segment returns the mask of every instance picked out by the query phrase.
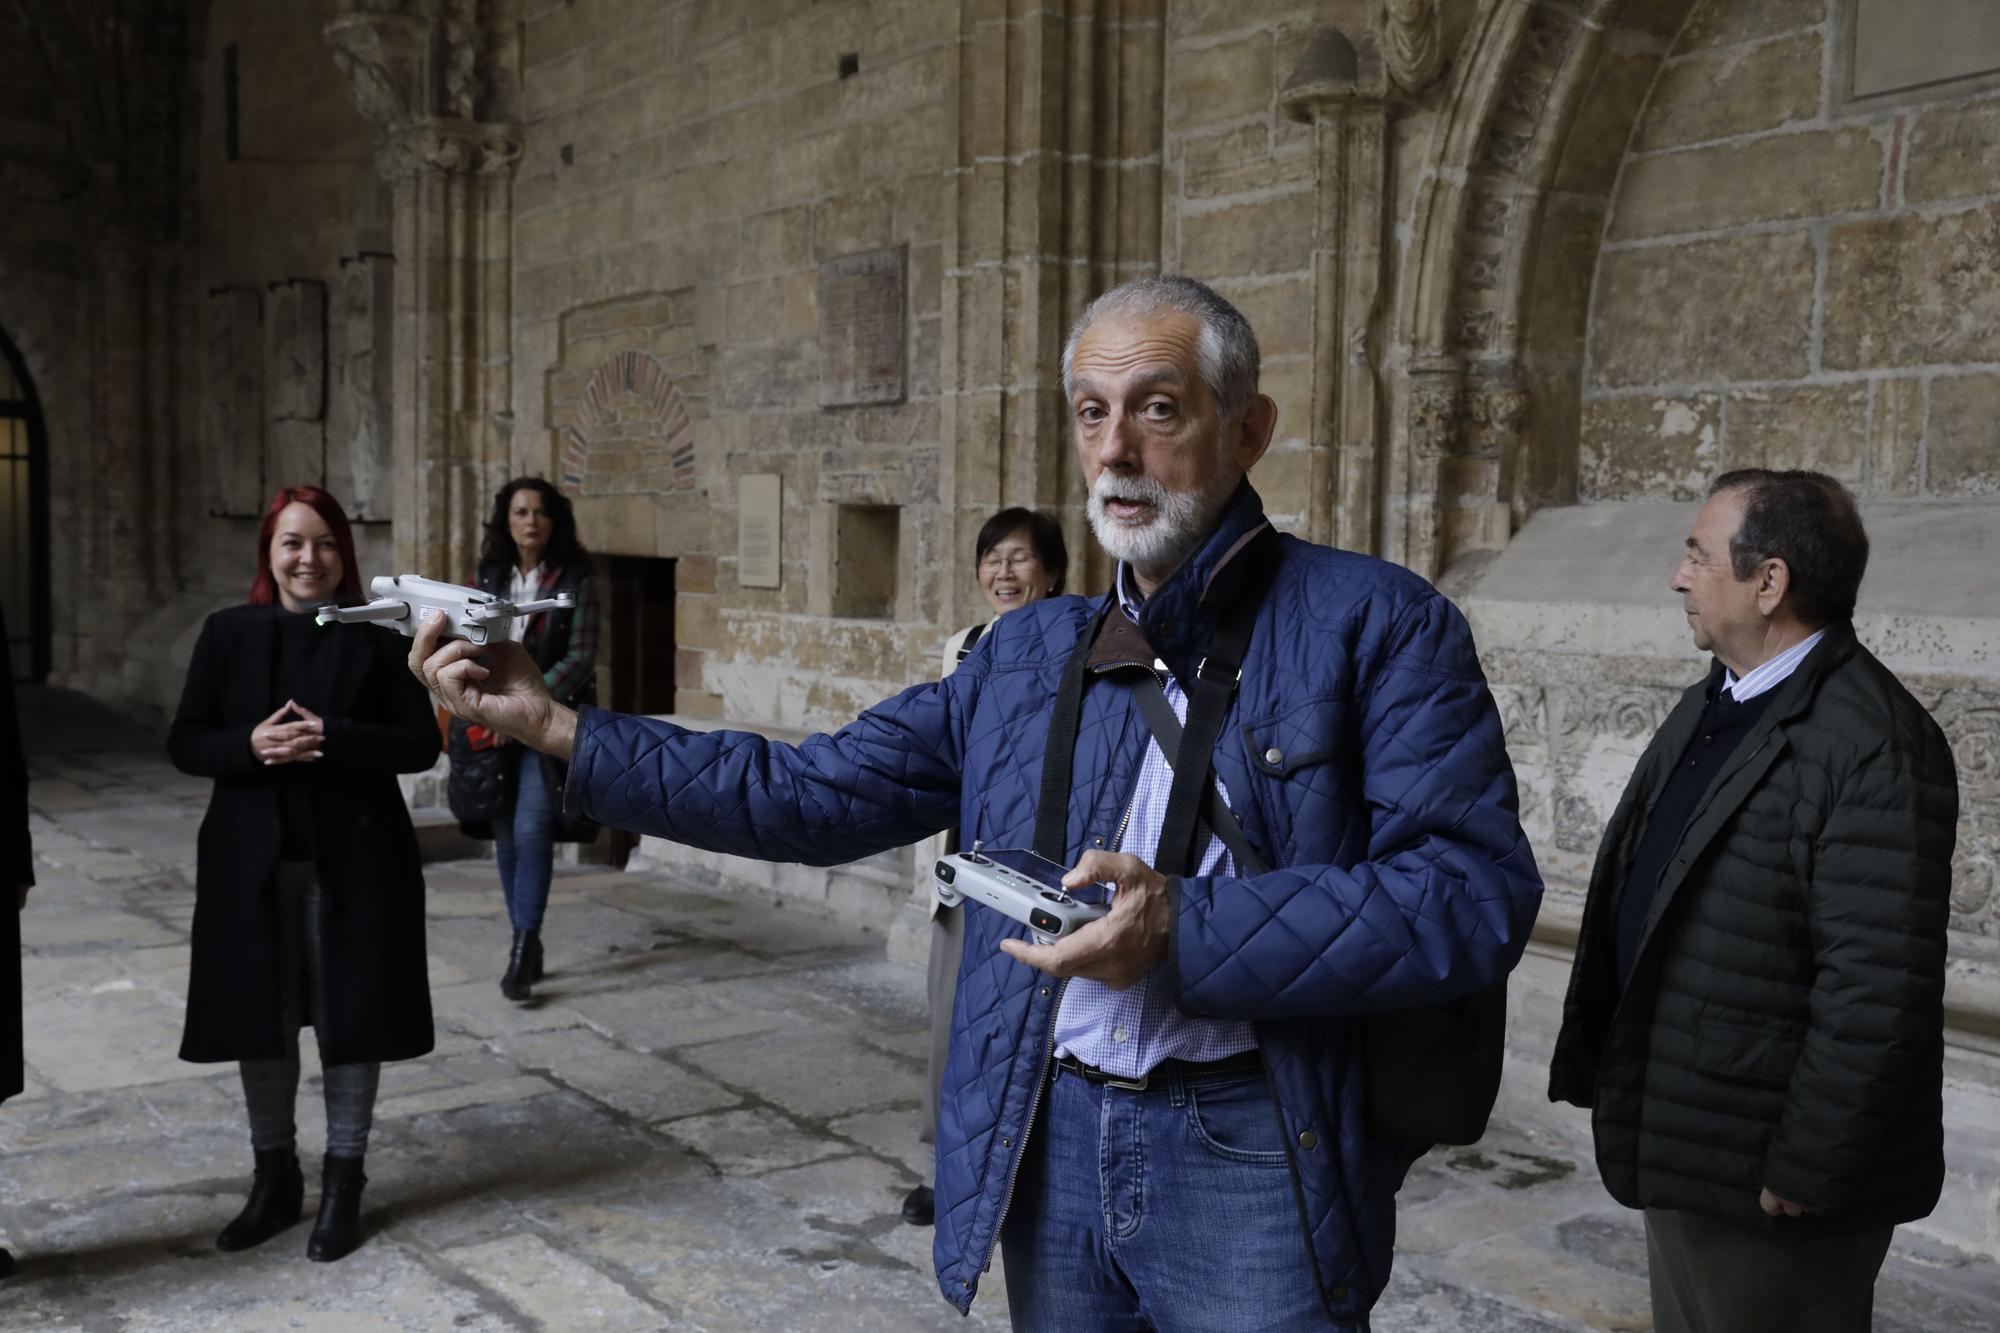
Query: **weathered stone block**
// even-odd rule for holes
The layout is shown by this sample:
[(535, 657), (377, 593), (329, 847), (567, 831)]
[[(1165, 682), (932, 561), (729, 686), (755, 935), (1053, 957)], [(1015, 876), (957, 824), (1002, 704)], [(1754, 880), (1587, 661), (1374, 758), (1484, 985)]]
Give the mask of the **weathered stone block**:
[(1822, 38), (1815, 31), (1743, 50), (1706, 52), (1672, 61), (1662, 73), (1640, 123), (1635, 145), (1641, 149), (1661, 148), (1774, 129), (1787, 123), (1812, 119), (1818, 114), (1821, 94)]
[(812, 210), (812, 228), (814, 259), (825, 259), (837, 255), (886, 246), (891, 238), (892, 195), (890, 190), (878, 187), (853, 191), (822, 201)]
[(2000, 375), (1983, 375), (1940, 377), (1931, 382), (1929, 428), (1927, 434), (1927, 491), (1936, 496), (2000, 495)]
[(1248, 204), (1182, 215), (1180, 269), (1210, 282), (1224, 277), (1258, 275), (1306, 268), (1309, 261), (1313, 220), (1311, 194), (1302, 190)]
[(1703, 0), (1688, 20), (1679, 40), (1682, 50), (1764, 38), (1817, 25), (1826, 18), (1826, 0)]
[(1707, 483), (1718, 471), (1721, 402), (1716, 394), (1698, 394), (1680, 398), (1622, 397), (1587, 399), (1583, 405), (1580, 490), (1586, 500), (1624, 500), (1644, 498), (1694, 500), (1705, 494)]
[(1745, 236), (1673, 246), (1608, 251), (1601, 266), (1591, 356), (1597, 385), (1696, 384), (1725, 380), (1794, 378), (1807, 373), (1815, 262), (1812, 239), (1803, 234)]
[(1910, 133), (1904, 191), (1908, 202), (1920, 203), (2000, 194), (2000, 104), (1991, 100), (1927, 110), (1915, 121)]
[(1901, 215), (1833, 227), (1829, 236), (1823, 361), (1828, 369), (1868, 369), (1876, 367), (2000, 361), (2000, 204), (1936, 216)]
[(1926, 409), (1925, 384), (1916, 378), (1898, 378), (1876, 381), (1869, 434), (1870, 490), (1877, 495), (1908, 496), (1916, 492)]
[(1268, 113), (1273, 94), (1272, 41), (1269, 31), (1257, 30), (1238, 40), (1169, 55), (1167, 122), (1170, 131)]
[(1721, 229), (1747, 223), (1798, 219), (1873, 208), (1880, 202), (1886, 145), (1873, 130), (1862, 126), (1766, 138), (1631, 159), (1620, 183), (1612, 234), (1619, 239)]
[(1868, 393), (1866, 384), (1736, 392), (1726, 397), (1722, 469), (1757, 467), (1780, 469), (1805, 468), (1830, 474), (1851, 487), (1860, 487), (1868, 471)]

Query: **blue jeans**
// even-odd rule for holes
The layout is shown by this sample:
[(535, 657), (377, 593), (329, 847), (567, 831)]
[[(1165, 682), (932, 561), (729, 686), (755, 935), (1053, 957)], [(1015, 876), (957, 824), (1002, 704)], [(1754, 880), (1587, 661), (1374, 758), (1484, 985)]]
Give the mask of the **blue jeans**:
[(544, 777), (538, 752), (524, 745), (510, 746), (512, 759), (519, 764), (516, 798), (511, 815), (493, 820), (497, 864), (512, 926), (517, 930), (539, 930), (542, 925), (551, 884), (556, 813)]
[(1171, 1067), (1143, 1092), (1095, 1085), (1071, 1073), (1056, 1073), (1028, 1143), (1000, 1236), (1009, 1304), (1015, 1330), (1160, 1330), (1164, 1333), (1213, 1333), (1333, 1327), (1319, 1296), (1272, 1096), (1261, 1072), (1188, 1077)]

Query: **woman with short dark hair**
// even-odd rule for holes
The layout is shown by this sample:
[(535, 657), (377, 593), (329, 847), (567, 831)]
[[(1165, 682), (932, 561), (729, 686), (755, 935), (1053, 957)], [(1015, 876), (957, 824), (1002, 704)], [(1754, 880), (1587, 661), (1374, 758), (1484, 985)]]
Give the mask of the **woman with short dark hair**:
[(396, 774), (428, 770), (438, 754), (438, 729), (427, 694), (405, 670), (403, 639), (371, 625), (315, 624), (320, 605), (360, 600), (360, 580), (348, 520), (335, 498), (316, 486), (279, 489), (257, 530), (258, 567), (246, 604), (215, 612), (202, 627), (167, 744), (176, 768), (215, 781), (200, 830), (183, 1060), (240, 1062), (256, 1171), (245, 1207), (216, 1239), (226, 1252), (256, 1246), (300, 1219), (304, 1185), (294, 1123), (300, 1026), (313, 1026), (322, 1061), (327, 1133), (319, 1213), (306, 1250), (311, 1260), (336, 1261), (360, 1244), (359, 1200), (381, 1062), (426, 1055), (434, 1044), (425, 944), (424, 883), (414, 830)]
[[(1015, 506), (998, 512), (982, 525), (975, 542), (975, 575), (995, 618), (1044, 598), (1063, 595), (1068, 565), (1066, 541), (1055, 519), (1039, 511)], [(963, 908), (940, 905), (932, 891), (931, 868), (938, 857), (956, 850), (956, 831), (948, 831), (919, 848), (918, 877), (931, 914), (927, 977), (931, 1035), (921, 1139), (933, 1142), (959, 962), (963, 944)], [(949, 675), (973, 650), (990, 622), (980, 622), (959, 631), (946, 642), (941, 674)], [(906, 1196), (902, 1208), (904, 1219), (914, 1225), (931, 1225), (935, 1217), (931, 1185), (921, 1183)]]
[[(569, 705), (594, 704), (599, 618), (590, 558), (579, 539), (571, 502), (554, 485), (538, 477), (517, 477), (499, 488), (487, 524), (474, 583), (485, 591), (515, 602), (572, 594), (574, 610), (542, 612), (515, 624), (514, 633), (538, 664), (555, 699)], [(565, 772), (561, 765), (530, 748), (461, 722), (453, 723), (453, 808), (473, 836), (491, 837), (514, 936), (500, 985), (504, 997), (526, 1002), (545, 971), (541, 934), (552, 877), (553, 847), (560, 829), (559, 809)], [(500, 752), (496, 784), (475, 809), (468, 804), (460, 757), (481, 750)]]

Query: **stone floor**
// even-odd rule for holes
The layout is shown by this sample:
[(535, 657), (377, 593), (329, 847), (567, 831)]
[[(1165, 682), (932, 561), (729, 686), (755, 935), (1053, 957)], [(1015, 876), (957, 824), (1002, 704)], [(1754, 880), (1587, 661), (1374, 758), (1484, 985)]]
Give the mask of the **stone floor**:
[[(20, 1275), (0, 1286), (0, 1328), (100, 1330), (887, 1330), (1005, 1328), (1008, 1317), (997, 1270), (967, 1322), (939, 1300), (929, 1276), (929, 1232), (900, 1224), (897, 1201), (928, 1167), (914, 1133), (925, 1036), (920, 977), (883, 959), (882, 941), (799, 913), (706, 892), (669, 874), (566, 870), (556, 885), (547, 935), (552, 975), (532, 1008), (507, 1005), (494, 984), (507, 930), (490, 866), (467, 861), (430, 867), (431, 969), (439, 1032), (435, 1055), (386, 1069), (369, 1172), (367, 1245), (337, 1266), (306, 1262), (303, 1226), (243, 1255), (217, 1253), (211, 1237), (237, 1206), (250, 1159), (234, 1068), (178, 1062), (195, 832), (207, 785), (172, 772), (152, 735), (55, 691), (26, 692), (40, 884), (24, 918), (29, 1090), (0, 1109), (0, 1238), (23, 1258)], [(1387, 1333), (1648, 1329), (1643, 1246), (1633, 1218), (1604, 1197), (1571, 1120), (1501, 1122), (1477, 1149), (1439, 1153), (1419, 1165), (1402, 1193), (1402, 1254), (1375, 1324)], [(1877, 1328), (1903, 1333), (2000, 1329), (2000, 1269), (1901, 1236), (1879, 1291)], [(305, 1147), (320, 1142), (311, 1057), (300, 1116)]]

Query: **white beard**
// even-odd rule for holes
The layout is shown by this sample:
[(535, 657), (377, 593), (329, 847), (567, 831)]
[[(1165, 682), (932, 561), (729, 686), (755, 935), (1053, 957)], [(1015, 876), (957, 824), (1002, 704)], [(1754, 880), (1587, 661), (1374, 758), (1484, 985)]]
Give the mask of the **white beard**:
[[(1171, 492), (1152, 477), (1122, 477), (1107, 471), (1099, 474), (1087, 506), (1088, 521), (1099, 543), (1112, 557), (1147, 571), (1171, 571), (1199, 547), (1226, 496), (1218, 498), (1199, 491)], [(1152, 516), (1144, 523), (1132, 523), (1113, 516), (1107, 507), (1110, 500), (1138, 501), (1152, 505)]]

